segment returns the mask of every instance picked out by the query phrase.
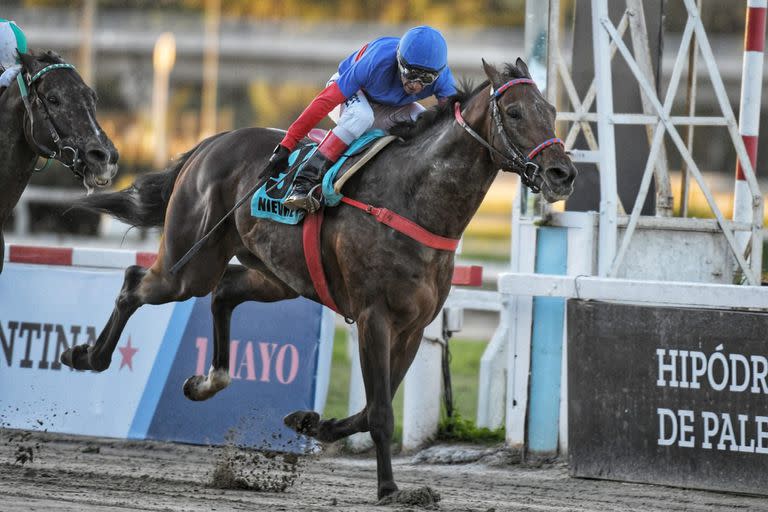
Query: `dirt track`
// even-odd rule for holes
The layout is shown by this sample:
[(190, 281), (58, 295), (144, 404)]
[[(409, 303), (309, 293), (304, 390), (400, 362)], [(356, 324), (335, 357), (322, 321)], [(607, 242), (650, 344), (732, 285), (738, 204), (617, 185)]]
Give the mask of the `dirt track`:
[[(296, 482), (284, 492), (265, 492), (213, 488), (209, 486), (223, 449), (151, 442), (135, 442), (0, 430), (0, 512), (40, 510), (85, 512), (127, 510), (158, 511), (210, 511), (247, 510), (256, 511), (315, 510), (418, 510), (408, 505), (375, 506), (375, 459), (368, 457), (350, 457), (325, 455), (303, 458), (298, 462)], [(441, 494), (438, 510), (484, 511), (493, 510), (606, 510), (659, 511), (682, 510), (768, 510), (768, 499), (626, 483), (572, 479), (562, 463), (536, 468), (516, 464), (493, 468), (476, 464), (454, 465), (412, 464), (412, 457), (398, 457), (395, 461), (395, 476), (402, 489), (430, 486)], [(23, 464), (15, 460), (27, 458), (31, 450), (33, 458)]]

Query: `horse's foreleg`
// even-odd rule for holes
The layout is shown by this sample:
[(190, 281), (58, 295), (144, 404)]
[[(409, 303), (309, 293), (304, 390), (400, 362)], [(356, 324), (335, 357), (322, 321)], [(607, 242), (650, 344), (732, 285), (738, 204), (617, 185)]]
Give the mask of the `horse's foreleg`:
[(275, 278), (262, 271), (247, 268), (237, 265), (229, 265), (213, 293), (211, 307), (213, 317), (214, 347), (211, 367), (207, 375), (194, 375), (185, 381), (183, 390), (186, 397), (194, 401), (206, 400), (230, 384), (229, 360), (230, 327), (232, 312), (241, 303), (249, 300), (268, 302), (295, 297), (296, 293)]
[(386, 314), (383, 313), (382, 308), (368, 308), (358, 319), (358, 328), (361, 364), (367, 399), (367, 416), (370, 433), (376, 447), (377, 459), (378, 493), (379, 499), (398, 490), (393, 478), (391, 460), (391, 443), (394, 426), (394, 419), (391, 400), (390, 365), (390, 352), (392, 331)]
[(126, 269), (123, 286), (117, 299), (115, 307), (106, 325), (93, 346), (85, 344), (74, 346), (64, 351), (61, 356), (61, 362), (66, 365), (79, 370), (89, 370), (102, 371), (109, 367), (111, 358), (123, 329), (128, 320), (141, 304), (137, 293), (137, 289), (147, 274), (147, 270), (139, 266), (131, 266)]
[[(75, 369), (102, 371), (109, 367), (115, 349), (125, 326), (133, 313), (143, 304), (164, 304), (170, 302), (185, 300), (193, 296), (203, 296), (211, 290), (218, 280), (220, 274), (214, 270), (221, 264), (222, 271), (226, 261), (223, 255), (216, 260), (214, 254), (200, 255), (201, 259), (187, 265), (179, 275), (171, 276), (164, 271), (162, 254), (150, 270), (139, 266), (131, 266), (126, 269), (123, 285), (110, 318), (93, 346), (87, 344), (75, 346), (63, 352), (61, 356), (62, 363)], [(206, 262), (204, 256), (210, 256)]]

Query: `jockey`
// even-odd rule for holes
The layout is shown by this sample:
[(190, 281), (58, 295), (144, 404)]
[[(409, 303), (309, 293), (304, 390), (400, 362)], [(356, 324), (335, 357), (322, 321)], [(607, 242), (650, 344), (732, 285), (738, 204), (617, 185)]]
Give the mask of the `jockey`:
[(283, 203), (290, 209), (313, 210), (312, 190), (321, 180), (324, 173), (336, 162), (348, 145), (372, 127), (387, 130), (400, 121), (415, 120), (425, 108), (416, 101), (434, 95), (441, 103), (456, 94), (453, 76), (447, 64), (447, 45), (441, 33), (428, 25), (409, 29), (402, 38), (384, 37), (373, 40), (343, 60), (323, 91), (316, 97), (289, 128), (284, 138), (275, 149), (264, 172), (271, 173), (287, 164), (288, 156), (297, 144), (327, 114), (337, 125), (320, 144), (297, 175), (293, 190)]
[(11, 84), (21, 70), (18, 54), (27, 52), (27, 44), (25, 35), (15, 22), (0, 18), (0, 92)]

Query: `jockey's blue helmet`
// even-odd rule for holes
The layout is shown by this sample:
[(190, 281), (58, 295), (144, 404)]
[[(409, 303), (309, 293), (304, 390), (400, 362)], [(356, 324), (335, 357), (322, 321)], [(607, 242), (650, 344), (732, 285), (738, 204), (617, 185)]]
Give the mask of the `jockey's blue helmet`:
[(415, 67), (436, 72), (440, 72), (447, 65), (447, 45), (445, 39), (439, 31), (429, 26), (419, 26), (410, 29), (403, 36), (398, 45), (398, 58), (409, 67)]

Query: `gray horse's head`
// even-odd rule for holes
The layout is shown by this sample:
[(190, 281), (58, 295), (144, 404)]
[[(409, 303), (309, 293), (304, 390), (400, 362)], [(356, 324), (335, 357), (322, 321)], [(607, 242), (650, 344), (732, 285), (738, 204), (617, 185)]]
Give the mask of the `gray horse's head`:
[(24, 124), (25, 136), (30, 145), (42, 156), (55, 158), (68, 167), (83, 180), (83, 184), (88, 190), (109, 185), (117, 170), (118, 153), (114, 145), (96, 120), (96, 96), (93, 90), (85, 84), (77, 72), (52, 51), (39, 54), (20, 54), (25, 81), (28, 85), (29, 110)]
[[(505, 91), (496, 98), (501, 127), (497, 127), (493, 143), (498, 151), (509, 153), (509, 148), (504, 145), (504, 136), (508, 137), (508, 141), (519, 149), (522, 155), (534, 155), (529, 158), (539, 169), (530, 177), (528, 185), (540, 190), (544, 198), (550, 203), (568, 198), (573, 190), (574, 181), (578, 173), (559, 140), (555, 138), (555, 120), (556, 110), (541, 94), (537, 87), (532, 86), (530, 73), (525, 63), (519, 57), (514, 65), (508, 65), (502, 74), (493, 66), (483, 61), (484, 70), (490, 81), (494, 91)], [(522, 82), (528, 85), (507, 85), (517, 79), (529, 79)], [(519, 172), (519, 169), (503, 169)], [(556, 139), (559, 143), (550, 143)]]

